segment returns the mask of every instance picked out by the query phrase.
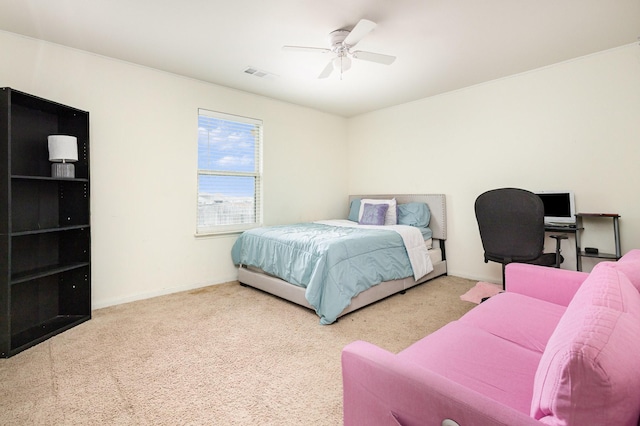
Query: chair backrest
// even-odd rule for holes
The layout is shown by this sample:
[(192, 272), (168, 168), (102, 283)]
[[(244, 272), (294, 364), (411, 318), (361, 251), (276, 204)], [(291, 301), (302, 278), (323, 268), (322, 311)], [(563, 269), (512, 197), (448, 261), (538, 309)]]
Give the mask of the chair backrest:
[(544, 228), (544, 208), (542, 200), (534, 193), (522, 189), (512, 188), (502, 188), (485, 192), (476, 199), (475, 206), (475, 213), (485, 254), (485, 259), (501, 263), (533, 261), (543, 254), (545, 233)]

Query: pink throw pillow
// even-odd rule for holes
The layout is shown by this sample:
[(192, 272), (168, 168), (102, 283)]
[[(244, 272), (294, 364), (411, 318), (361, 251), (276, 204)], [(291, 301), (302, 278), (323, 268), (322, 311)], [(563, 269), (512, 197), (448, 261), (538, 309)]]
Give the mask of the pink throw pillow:
[(640, 249), (634, 249), (625, 254), (625, 255), (616, 262), (602, 262), (597, 265), (606, 265), (624, 273), (637, 290), (640, 292)]
[(640, 338), (640, 295), (624, 275), (608, 267), (596, 267), (577, 292), (547, 343), (535, 376), (531, 412), (531, 416), (546, 424), (559, 425), (637, 425), (640, 416)]

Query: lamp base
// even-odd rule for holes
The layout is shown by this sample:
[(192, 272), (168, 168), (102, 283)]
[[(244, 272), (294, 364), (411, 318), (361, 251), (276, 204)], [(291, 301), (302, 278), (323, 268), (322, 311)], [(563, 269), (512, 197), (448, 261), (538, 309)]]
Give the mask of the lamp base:
[(51, 176), (54, 178), (75, 178), (75, 166), (71, 163), (52, 163), (51, 170)]

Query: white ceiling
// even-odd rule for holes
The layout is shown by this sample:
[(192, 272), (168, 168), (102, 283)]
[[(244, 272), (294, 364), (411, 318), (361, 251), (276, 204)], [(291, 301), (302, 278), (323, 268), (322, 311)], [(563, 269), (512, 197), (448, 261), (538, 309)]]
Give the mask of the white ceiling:
[[(225, 0), (0, 0), (0, 29), (40, 39), (225, 86), (349, 117), (366, 112), (430, 96), (635, 42), (640, 34), (640, 0)], [(328, 47), (328, 34), (335, 29), (351, 29), (363, 17), (379, 24), (358, 45), (358, 49), (393, 55), (398, 59), (390, 66), (356, 60), (342, 78), (336, 73), (324, 81), (316, 78), (330, 59), (325, 55), (282, 51), (283, 44)], [(248, 67), (254, 67), (273, 75), (262, 79), (243, 72)]]

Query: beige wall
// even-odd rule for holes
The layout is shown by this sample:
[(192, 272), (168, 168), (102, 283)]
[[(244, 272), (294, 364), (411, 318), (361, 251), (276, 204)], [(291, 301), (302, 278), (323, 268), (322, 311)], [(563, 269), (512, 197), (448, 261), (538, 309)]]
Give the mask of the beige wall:
[[(478, 194), (493, 187), (514, 186), (535, 190), (570, 189), (575, 191), (578, 211), (621, 213), (622, 252), (640, 246), (640, 200), (637, 193), (640, 157), (640, 48), (635, 44), (450, 93), (346, 119), (270, 99), (6, 33), (0, 31), (0, 52), (12, 61), (0, 62), (0, 84), (91, 112), (93, 307), (98, 307), (233, 280), (237, 276), (229, 255), (235, 236), (195, 238), (197, 108), (203, 108), (262, 119), (265, 124), (264, 172), (265, 184), (265, 223), (274, 224), (345, 216), (347, 193), (447, 193), (449, 228), (448, 252), (449, 274), (498, 282), (501, 268), (484, 262), (472, 205)], [(586, 244), (612, 251), (611, 226), (596, 226), (585, 238)], [(572, 268), (575, 257), (571, 244), (565, 247), (566, 267)]]
[(202, 108), (261, 119), (264, 123), (264, 141), (265, 223), (272, 224), (321, 219), (343, 215), (347, 204), (346, 119), (258, 96), (6, 33), (0, 31), (0, 51), (4, 59), (0, 65), (0, 86), (6, 86), (90, 112), (91, 149), (92, 279), (94, 308), (236, 279), (237, 274), (229, 253), (236, 236), (195, 238), (197, 143), (197, 109)]
[[(535, 190), (574, 190), (578, 212), (613, 212), (621, 214), (622, 251), (640, 247), (640, 197), (638, 193), (640, 154), (640, 46), (629, 45), (526, 73), (363, 115), (349, 120), (348, 127), (350, 193), (431, 192), (447, 194), (449, 229), (447, 248), (450, 274), (499, 282), (501, 268), (495, 264), (484, 264), (473, 206), (476, 196), (488, 189), (511, 186)], [(605, 226), (592, 226), (590, 234), (584, 233), (585, 245), (598, 247), (604, 251), (613, 251), (612, 224), (608, 221)], [(565, 268), (575, 268), (575, 250), (572, 242), (564, 248), (568, 258)]]

